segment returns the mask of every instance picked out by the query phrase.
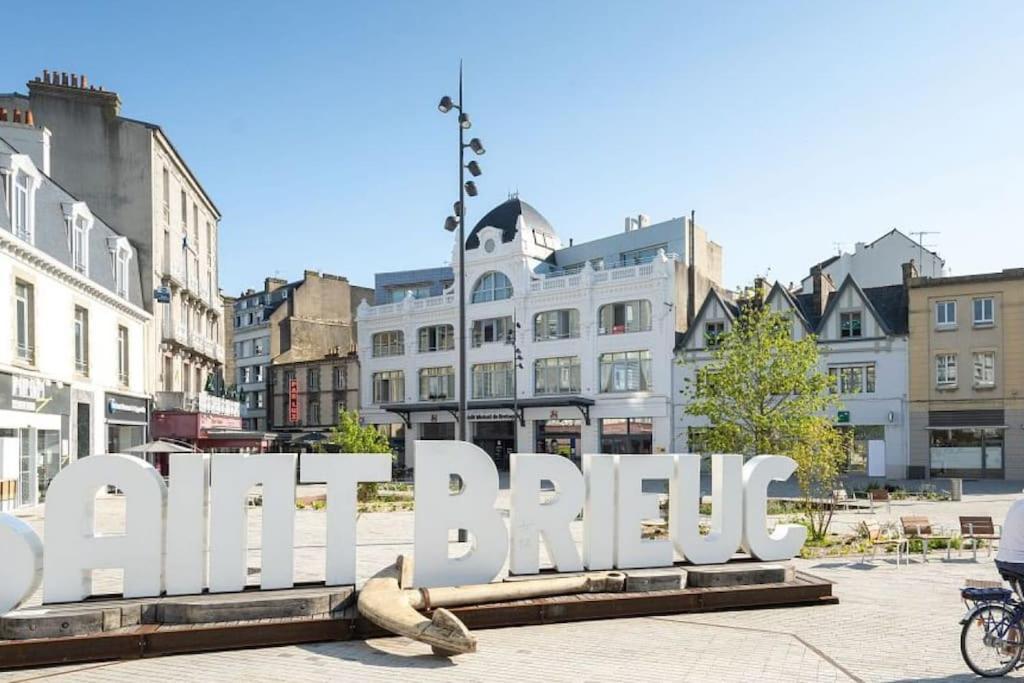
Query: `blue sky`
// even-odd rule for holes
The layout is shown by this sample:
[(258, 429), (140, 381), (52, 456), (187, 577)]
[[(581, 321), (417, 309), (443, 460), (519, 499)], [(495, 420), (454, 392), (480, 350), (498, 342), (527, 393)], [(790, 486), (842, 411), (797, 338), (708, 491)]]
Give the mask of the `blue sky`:
[(479, 196), (468, 205), (471, 224), (513, 189), (547, 216), (563, 239), (587, 240), (621, 230), (623, 216), (644, 211), (656, 221), (697, 211), (698, 220), (725, 249), (726, 285), (734, 286), (766, 272), (772, 279), (799, 280), (811, 263), (893, 228), (938, 231), (928, 237), (957, 275), (1024, 265), (1024, 2), (825, 3), (821, 2), (449, 2), (239, 3), (233, 8), (184, 1), (151, 14), (143, 3), (8, 3), (3, 15), (26, 30), (6, 31), (0, 90), (18, 90), (43, 68), (88, 74), (90, 81), (120, 92), (124, 115), (158, 122), (165, 128), (224, 214), (221, 230), (221, 287), (233, 294), (274, 274), (294, 279), (307, 267), (342, 274), (359, 284), (370, 284), (375, 271), (440, 265), (451, 257), (451, 241), (441, 225), (456, 198), (455, 123), (435, 110), (441, 94), (455, 94), (458, 58), (466, 59), (466, 106), (487, 149)]

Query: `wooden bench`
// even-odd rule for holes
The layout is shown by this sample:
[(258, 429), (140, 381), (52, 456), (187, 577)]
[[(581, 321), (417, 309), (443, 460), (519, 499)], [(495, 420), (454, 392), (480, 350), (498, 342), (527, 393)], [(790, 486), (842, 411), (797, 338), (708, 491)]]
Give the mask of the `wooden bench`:
[[(905, 552), (909, 557), (909, 542), (906, 538), (900, 537), (889, 537), (884, 534), (880, 525), (876, 522), (861, 522), (862, 529), (866, 536), (871, 549), (871, 559), (875, 560), (877, 549), (879, 547), (896, 549), (896, 563), (898, 568)], [(867, 552), (865, 548), (865, 552), (862, 558), (862, 563), (867, 564)]]
[(1001, 532), (1001, 526), (994, 523), (992, 518), (988, 516), (960, 516), (959, 520), (961, 537), (966, 540), (970, 538), (972, 542), (973, 560), (977, 560), (978, 541), (988, 541), (988, 556), (991, 557), (993, 542), (1000, 540)]
[(946, 541), (947, 559), (951, 559), (951, 543), (954, 536), (934, 531), (928, 518), (924, 516), (901, 516), (900, 519), (904, 537), (909, 541), (918, 540), (922, 541), (922, 559), (927, 563), (927, 554), (929, 543), (933, 541)]

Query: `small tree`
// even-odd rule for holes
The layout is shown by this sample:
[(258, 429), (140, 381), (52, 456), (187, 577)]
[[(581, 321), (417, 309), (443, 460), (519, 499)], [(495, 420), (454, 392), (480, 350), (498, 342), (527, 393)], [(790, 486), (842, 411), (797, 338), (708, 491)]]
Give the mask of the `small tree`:
[(808, 421), (804, 428), (803, 437), (794, 443), (788, 454), (797, 462), (796, 476), (802, 495), (802, 510), (808, 526), (810, 540), (819, 542), (826, 537), (834, 512), (834, 491), (838, 488), (847, 456), (852, 445), (852, 434), (835, 428), (823, 416)]
[(694, 370), (695, 378), (684, 391), (688, 396), (687, 414), (706, 417), (710, 424), (704, 435), (707, 452), (724, 453), (789, 455), (798, 461), (798, 479), (812, 536), (824, 537), (831, 519), (811, 518), (811, 502), (824, 489), (829, 496), (842, 467), (842, 436), (821, 414), (837, 403), (837, 397), (829, 392), (830, 379), (819, 367), (818, 343), (812, 334), (794, 340), (791, 319), (766, 307), (757, 292), (741, 301), (739, 314), (729, 331), (706, 341), (713, 350), (711, 362)]
[[(327, 443), (336, 446), (341, 453), (391, 453), (391, 449), (388, 439), (373, 426), (360, 424), (358, 412), (341, 409), (338, 416), (338, 424), (332, 428), (327, 438)], [(361, 482), (358, 489), (358, 499), (362, 501), (373, 500), (377, 495), (379, 484), (375, 482)]]

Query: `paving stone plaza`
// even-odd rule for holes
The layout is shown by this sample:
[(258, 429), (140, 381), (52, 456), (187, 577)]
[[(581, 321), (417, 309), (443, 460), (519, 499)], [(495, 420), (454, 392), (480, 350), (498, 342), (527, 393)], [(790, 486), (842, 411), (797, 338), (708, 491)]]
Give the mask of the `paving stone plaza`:
[[(862, 564), (860, 556), (796, 561), (797, 568), (833, 581), (841, 603), (832, 606), (695, 614), (476, 631), (480, 652), (450, 660), (433, 657), (426, 646), (401, 638), (315, 644), (0, 673), (0, 681), (57, 680), (77, 681), (288, 680), (394, 680), (398, 676), (420, 680), (672, 680), (859, 681), (974, 680), (959, 655), (959, 619), (964, 611), (957, 592), (967, 578), (997, 579), (992, 562), (982, 550), (976, 562), (968, 550), (947, 560), (944, 551), (932, 551), (925, 564), (918, 553), (908, 565), (897, 567), (891, 558)], [(872, 512), (840, 512), (835, 523), (839, 529), (852, 528), (864, 520), (895, 521), (902, 515), (928, 515), (934, 523), (953, 528), (959, 515), (990, 515), (1000, 522), (1010, 504), (1020, 493), (1020, 486), (1003, 482), (983, 486), (968, 484), (963, 502), (893, 502), (890, 510), (881, 505)], [(360, 581), (392, 561), (398, 553), (411, 552), (412, 512), (362, 514), (358, 524)], [(308, 509), (297, 511), (296, 581), (323, 579), (324, 512)], [(101, 529), (117, 529), (123, 508), (119, 497), (100, 498), (98, 518)], [(259, 583), (259, 508), (250, 513), (250, 583)], [(102, 572), (95, 585), (98, 592), (117, 592), (121, 586), (117, 572)], [(22, 516), (43, 531), (41, 506)], [(508, 510), (507, 490), (498, 505)]]

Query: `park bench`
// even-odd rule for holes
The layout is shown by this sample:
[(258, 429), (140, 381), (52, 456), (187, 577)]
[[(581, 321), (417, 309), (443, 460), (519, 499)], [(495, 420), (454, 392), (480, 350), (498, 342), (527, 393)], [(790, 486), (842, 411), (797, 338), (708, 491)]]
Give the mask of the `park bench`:
[[(881, 547), (886, 549), (895, 548), (896, 552), (896, 563), (898, 568), (905, 552), (909, 557), (909, 543), (907, 539), (900, 536), (893, 537), (886, 535), (881, 526), (876, 522), (861, 522), (862, 529), (865, 534), (871, 549), (871, 559), (875, 560), (877, 549)], [(865, 548), (862, 563), (867, 564), (867, 549)]]
[(947, 559), (951, 559), (951, 548), (953, 536), (949, 534), (936, 533), (927, 517), (923, 516), (901, 516), (900, 519), (904, 537), (909, 541), (918, 540), (922, 541), (922, 560), (927, 562), (927, 553), (930, 541), (946, 541)]
[(977, 560), (978, 541), (988, 541), (988, 557), (992, 554), (993, 542), (1000, 540), (1001, 532), (1001, 525), (995, 524), (990, 516), (960, 516), (959, 520), (961, 537), (965, 540), (970, 539), (972, 543), (973, 559)]
[(866, 501), (866, 505), (863, 509), (873, 512), (876, 503), (880, 504), (885, 503), (887, 513), (891, 513), (891, 498), (888, 490), (884, 489), (871, 489), (854, 495), (856, 499)]

